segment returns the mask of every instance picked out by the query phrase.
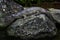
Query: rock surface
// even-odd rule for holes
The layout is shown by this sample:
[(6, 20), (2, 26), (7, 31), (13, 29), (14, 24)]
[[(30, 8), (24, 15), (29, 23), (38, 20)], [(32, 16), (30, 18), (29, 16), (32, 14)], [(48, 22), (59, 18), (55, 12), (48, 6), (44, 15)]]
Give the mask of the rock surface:
[(11, 0), (12, 1), (8, 0), (0, 0), (0, 25), (1, 29), (7, 26), (15, 20), (15, 18), (11, 15), (16, 14), (24, 9), (23, 8), (21, 5), (20, 5)]
[[(37, 7), (29, 8), (21, 12), (20, 14), (19, 13), (17, 14), (18, 16), (20, 16), (20, 14), (24, 16), (21, 18), (17, 20), (8, 27), (7, 32), (9, 36), (15, 36), (15, 37), (19, 37), (23, 39), (35, 38), (34, 39), (37, 39), (37, 38), (43, 38), (47, 36), (47, 37), (51, 37), (56, 35), (56, 31), (58, 30), (56, 29), (55, 24), (53, 23), (53, 21), (50, 20), (45, 14), (43, 14), (44, 12), (42, 12), (42, 10), (40, 9), (38, 7), (36, 8)], [(19, 15), (18, 14), (19, 14)], [(31, 14), (31, 15), (30, 15)]]
[[(7, 30), (8, 37), (9, 36), (20, 37), (22, 39), (27, 39), (34, 38), (34, 39), (47, 37), (51, 37), (56, 35), (56, 32), (57, 30), (54, 23), (51, 19), (51, 17), (47, 11), (47, 10), (44, 9), (39, 7), (34, 7), (28, 8), (24, 10), (24, 8), (20, 5), (11, 0), (0, 0), (0, 33), (0, 35), (1, 33), (0, 38), (3, 38), (1, 39), (5, 38), (6, 34), (5, 34)], [(5, 32), (2, 28), (4, 28), (7, 27), (7, 29), (5, 29)], [(48, 14), (47, 15), (47, 13), (48, 13)], [(2, 29), (2, 32), (1, 30)]]
[(49, 9), (50, 14), (51, 14), (55, 21), (56, 19), (57, 23), (60, 23), (60, 9)]
[(13, 14), (14, 17), (19, 18), (22, 16), (26, 16), (24, 15), (29, 16), (33, 14), (35, 15), (41, 13), (46, 13), (48, 11), (43, 8), (39, 7), (29, 7), (31, 8), (26, 8), (26, 9), (22, 11), (17, 13), (18, 14)]

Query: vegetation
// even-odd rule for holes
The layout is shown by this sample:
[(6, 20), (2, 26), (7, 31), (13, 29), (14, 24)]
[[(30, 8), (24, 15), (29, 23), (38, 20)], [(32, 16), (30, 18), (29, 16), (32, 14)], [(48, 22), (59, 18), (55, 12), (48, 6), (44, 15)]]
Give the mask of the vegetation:
[(53, 0), (15, 0), (16, 2), (24, 6), (31, 6), (33, 4), (40, 4), (44, 2), (48, 2), (49, 3), (55, 1)]

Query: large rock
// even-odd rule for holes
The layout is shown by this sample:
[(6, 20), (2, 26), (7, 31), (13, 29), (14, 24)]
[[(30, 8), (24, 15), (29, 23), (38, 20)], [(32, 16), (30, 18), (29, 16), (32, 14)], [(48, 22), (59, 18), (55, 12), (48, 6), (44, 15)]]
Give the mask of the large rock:
[(60, 9), (55, 9), (51, 8), (53, 9), (49, 9), (49, 11), (52, 16), (57, 23), (60, 23)]
[(21, 5), (20, 5), (11, 0), (0, 0), (0, 26), (1, 28), (0, 29), (4, 28), (9, 25), (11, 24), (9, 23), (11, 23), (16, 19), (11, 15), (16, 14), (24, 9), (23, 8)]
[[(7, 32), (9, 36), (15, 36), (15, 37), (19, 37), (23, 39), (35, 38), (34, 39), (37, 39), (37, 38), (52, 37), (56, 35), (56, 31), (58, 30), (56, 29), (55, 24), (53, 23), (53, 21), (50, 20), (48, 17), (49, 17), (42, 13), (45, 13), (44, 11), (42, 11), (42, 9), (39, 9), (39, 7), (33, 7), (33, 8), (29, 8), (21, 12), (21, 14), (18, 13), (16, 16), (18, 15), (19, 17), (18, 18), (20, 17), (19, 15), (22, 15), (22, 18), (19, 19), (17, 20), (13, 23), (7, 28)], [(18, 15), (19, 14), (19, 15)]]

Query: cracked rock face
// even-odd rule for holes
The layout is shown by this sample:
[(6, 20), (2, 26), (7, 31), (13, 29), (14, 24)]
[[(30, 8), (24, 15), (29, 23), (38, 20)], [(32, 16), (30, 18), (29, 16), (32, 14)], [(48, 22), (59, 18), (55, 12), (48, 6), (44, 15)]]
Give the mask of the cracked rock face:
[(56, 20), (59, 24), (60, 22), (60, 10), (58, 9), (49, 9), (50, 14), (51, 14), (55, 21)]
[[(26, 10), (24, 12), (20, 12), (23, 13), (23, 17), (22, 18), (15, 21), (14, 23), (11, 24), (7, 29), (7, 32), (9, 36), (15, 36), (15, 37), (19, 37), (23, 39), (35, 38), (34, 39), (37, 39), (37, 38), (51, 37), (56, 35), (56, 32), (57, 31), (55, 25), (46, 15), (41, 13), (41, 10), (39, 10), (39, 12), (37, 12), (37, 10), (34, 12), (33, 10), (32, 11), (29, 9), (29, 11), (27, 10), (28, 12), (26, 12)], [(28, 17), (27, 14), (29, 14)], [(32, 15), (30, 15), (32, 13)], [(31, 12), (29, 13), (29, 12)], [(35, 10), (35, 9), (34, 9)], [(36, 13), (37, 12), (37, 13)]]
[(20, 5), (11, 0), (12, 1), (4, 0), (0, 0), (0, 25), (1, 29), (7, 26), (15, 20), (15, 17), (14, 19), (13, 14), (17, 14), (19, 12), (23, 10), (23, 7)]

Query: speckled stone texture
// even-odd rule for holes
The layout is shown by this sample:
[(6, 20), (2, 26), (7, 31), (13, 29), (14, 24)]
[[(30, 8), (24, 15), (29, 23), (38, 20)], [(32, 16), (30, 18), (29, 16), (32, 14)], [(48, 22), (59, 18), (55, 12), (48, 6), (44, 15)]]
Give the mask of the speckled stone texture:
[(0, 25), (1, 29), (6, 27), (7, 26), (11, 24), (9, 23), (12, 23), (15, 19), (13, 16), (13, 14), (16, 14), (24, 9), (21, 5), (18, 4), (11, 0), (0, 0)]
[(56, 22), (60, 24), (60, 9), (49, 9), (49, 11), (52, 16)]
[[(18, 20), (15, 21), (14, 23), (12, 23), (7, 29), (7, 32), (9, 36), (15, 36), (15, 37), (20, 37), (21, 39), (30, 39), (31, 38), (37, 39), (37, 38), (52, 37), (56, 35), (56, 31), (57, 31), (55, 24), (53, 23), (53, 21), (51, 21), (48, 17), (48, 16), (45, 15), (46, 12), (47, 11), (38, 7), (27, 8), (29, 9), (23, 10), (20, 14), (18, 13), (16, 16), (19, 16), (17, 18), (19, 18)], [(20, 16), (22, 16), (22, 18), (19, 18)], [(18, 14), (19, 14), (19, 15)]]
[(12, 0), (0, 0), (0, 38), (2, 39), (6, 37), (7, 36), (11, 37), (9, 36), (18, 37), (22, 39), (33, 39), (31, 38), (35, 39), (48, 37), (52, 37), (56, 35), (57, 31), (57, 29), (53, 20), (53, 17), (54, 19), (54, 20), (58, 21), (59, 20), (55, 20), (60, 18), (57, 16), (57, 13), (56, 15), (56, 19), (54, 17), (55, 15), (51, 16), (50, 12), (43, 8), (39, 7), (32, 7), (25, 9), (20, 5), (16, 3)]

